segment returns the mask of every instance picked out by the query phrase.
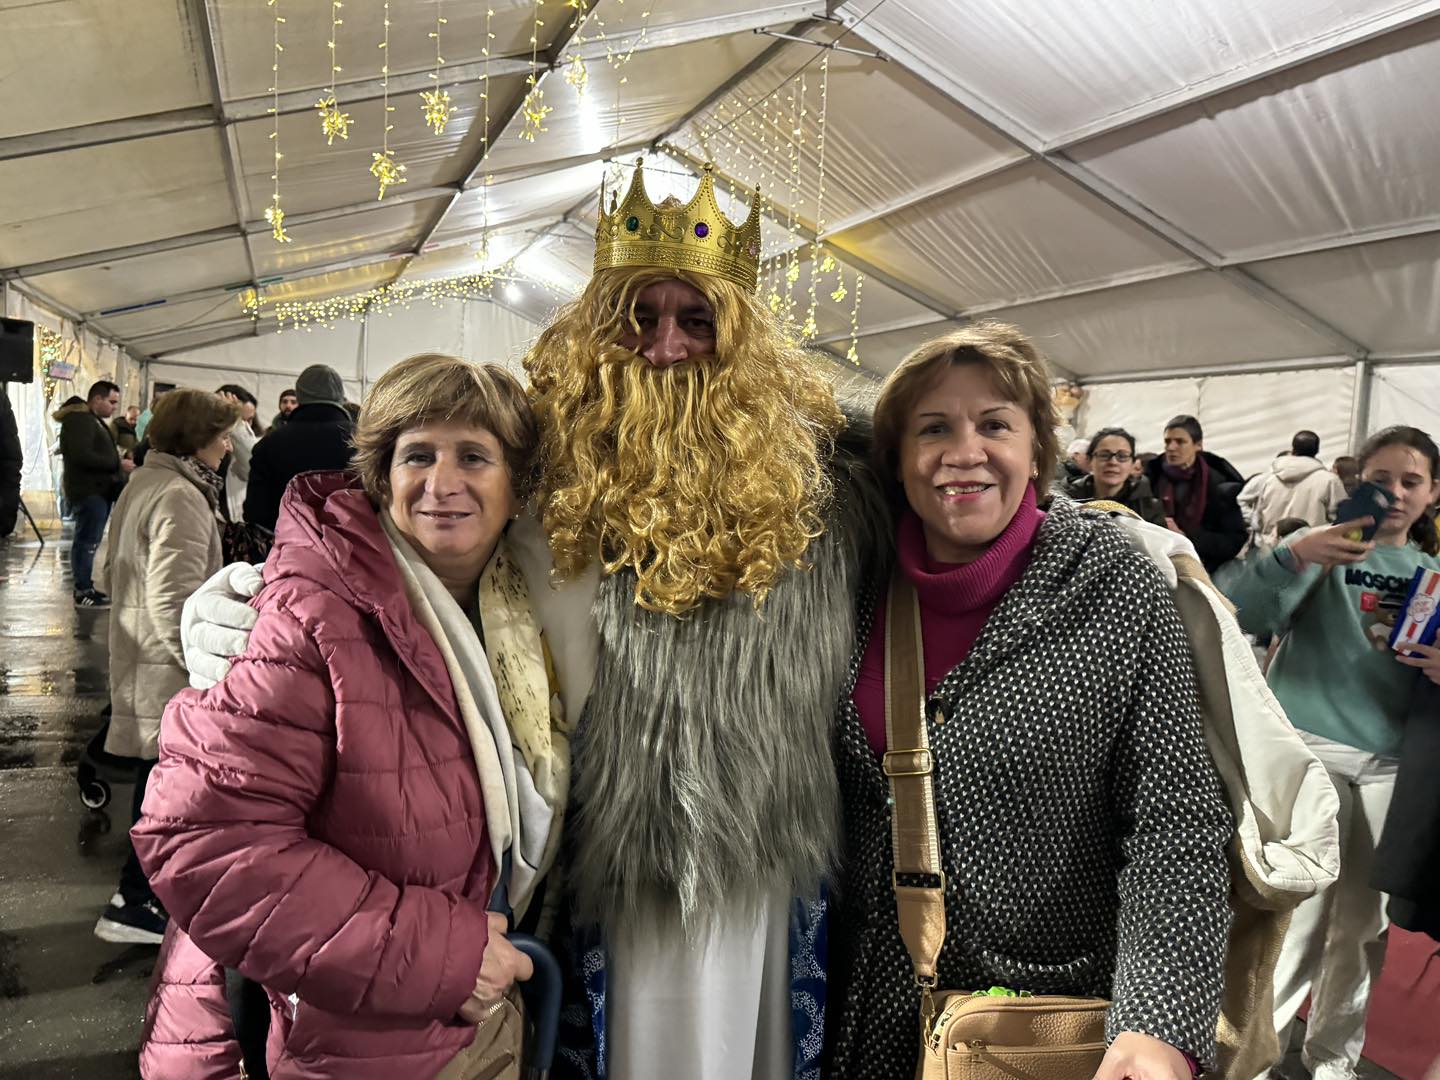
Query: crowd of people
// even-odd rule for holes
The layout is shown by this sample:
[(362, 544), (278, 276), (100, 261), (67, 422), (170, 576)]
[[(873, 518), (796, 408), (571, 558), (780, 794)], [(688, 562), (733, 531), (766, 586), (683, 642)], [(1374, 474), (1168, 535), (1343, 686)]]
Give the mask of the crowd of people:
[[(353, 420), (334, 370), (307, 368), (266, 432), (244, 387), (171, 391), (112, 431), (119, 390), (106, 382), (60, 412), (77, 606), (110, 606), (111, 748), (141, 761), (129, 864), (95, 931), (104, 939), (162, 943), (140, 1060), (149, 1080), (229, 1076), (463, 1079), (517, 1069), (525, 1045), (517, 987), (533, 970), (507, 934), (533, 931), (560, 955), (568, 980), (557, 1076), (711, 1080), (908, 1077), (969, 992), (1084, 998), (1105, 1010), (1100, 1042), (1062, 1049), (1101, 1080), (1185, 1080), (1206, 1071), (1248, 1079), (1275, 1065), (1284, 1033), (1313, 986), (1305, 1059), (1324, 1080), (1354, 1076), (1388, 917), (1436, 932), (1434, 749), (1406, 750), (1412, 730), (1435, 717), (1440, 648), (1388, 649), (1386, 633), (1417, 570), (1440, 570), (1435, 526), (1440, 450), (1414, 427), (1376, 432), (1346, 470), (1325, 468), (1309, 431), (1249, 484), (1185, 414), (1164, 425), (1162, 455), (1140, 455), (1132, 433), (1108, 427), (1062, 451), (1046, 359), (1018, 327), (979, 322), (926, 343), (898, 364), (869, 408), (838, 400), (819, 360), (791, 340), (754, 290), (758, 244), (714, 242), (628, 200), (600, 218), (594, 276), (525, 355), (528, 389), (498, 366), (427, 353), (395, 364), (376, 381)], [(1208, 576), (1221, 576), (1245, 629), (1279, 641), (1263, 694), (1253, 654), (1220, 646), (1241, 633)], [(1359, 482), (1389, 494), (1378, 521), (1344, 518), (1345, 492)], [(1387, 807), (1406, 799), (1402, 843)]]

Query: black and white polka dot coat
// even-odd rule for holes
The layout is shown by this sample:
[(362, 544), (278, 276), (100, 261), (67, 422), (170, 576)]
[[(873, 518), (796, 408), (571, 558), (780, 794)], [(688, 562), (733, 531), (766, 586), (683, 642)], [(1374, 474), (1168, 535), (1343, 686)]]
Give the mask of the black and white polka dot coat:
[[(1226, 846), (1234, 824), (1203, 738), (1191, 657), (1180, 618), (1158, 569), (1109, 521), (1058, 496), (1039, 534), (1031, 565), (994, 611), (966, 660), (949, 673), (927, 704), (944, 868), (948, 933), (940, 958), (940, 986), (946, 989), (1007, 988), (1112, 998), (1108, 1036), (1131, 1030), (1159, 1038), (1212, 1064), (1230, 915)], [(918, 1050), (919, 995), (897, 927), (887, 783), (847, 694), (837, 726), (837, 750), (845, 818), (845, 859), (832, 916), (828, 1075), (847, 1080), (891, 1080), (912, 1075)], [(876, 582), (864, 606), (854, 668), (858, 667), (883, 582)]]

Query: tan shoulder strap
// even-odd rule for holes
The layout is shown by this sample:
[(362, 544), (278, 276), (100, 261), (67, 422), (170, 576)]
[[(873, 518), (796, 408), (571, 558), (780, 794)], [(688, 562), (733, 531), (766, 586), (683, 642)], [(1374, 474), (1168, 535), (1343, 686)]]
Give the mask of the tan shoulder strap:
[[(941, 863), (933, 784), (933, 758), (929, 749), (925, 713), (925, 682), (919, 605), (912, 582), (897, 568), (892, 578), (887, 601), (885, 647), (886, 748), (881, 764), (889, 781), (892, 798), (893, 881), (900, 932), (914, 967), (915, 980), (922, 993), (922, 1034), (927, 1033), (934, 1016), (933, 991), (936, 985), (938, 957), (945, 938), (945, 879)], [(925, 884), (901, 884), (901, 876), (924, 879)]]

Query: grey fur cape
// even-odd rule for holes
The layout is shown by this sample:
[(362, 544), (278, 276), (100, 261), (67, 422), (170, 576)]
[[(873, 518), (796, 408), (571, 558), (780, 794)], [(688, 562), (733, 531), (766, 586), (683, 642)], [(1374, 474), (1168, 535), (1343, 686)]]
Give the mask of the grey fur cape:
[(594, 683), (573, 744), (572, 813), (567, 871), (577, 921), (614, 929), (640, 918), (680, 923), (689, 934), (702, 930), (721, 909), (786, 890), (797, 896), (813, 895), (833, 868), (838, 846), (839, 798), (831, 747), (835, 708), (844, 687), (855, 633), (856, 597), (891, 541), (890, 516), (869, 460), (869, 419), (853, 416), (831, 459), (835, 493), (823, 533), (807, 551), (808, 568), (787, 573), (758, 610), (749, 594), (708, 602), (683, 619), (638, 609), (633, 574), (624, 571), (601, 580), (595, 605), (600, 650)]

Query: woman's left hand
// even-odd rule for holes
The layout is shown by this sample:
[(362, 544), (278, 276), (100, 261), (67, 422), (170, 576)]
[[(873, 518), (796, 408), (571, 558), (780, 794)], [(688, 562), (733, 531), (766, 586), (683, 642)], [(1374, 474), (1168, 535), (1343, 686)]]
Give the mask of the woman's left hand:
[(1415, 644), (1405, 646), (1405, 652), (1397, 653), (1397, 658), (1400, 663), (1421, 670), (1426, 677), (1435, 684), (1440, 685), (1440, 648)]
[(1123, 1032), (1116, 1037), (1106, 1054), (1094, 1080), (1191, 1080), (1192, 1074), (1189, 1062), (1182, 1052), (1161, 1040), (1135, 1032)]

